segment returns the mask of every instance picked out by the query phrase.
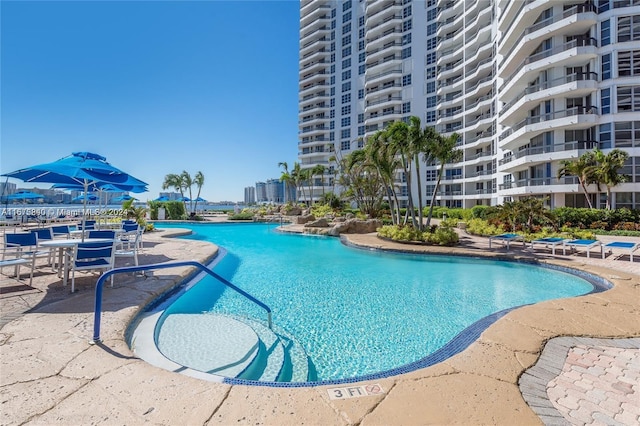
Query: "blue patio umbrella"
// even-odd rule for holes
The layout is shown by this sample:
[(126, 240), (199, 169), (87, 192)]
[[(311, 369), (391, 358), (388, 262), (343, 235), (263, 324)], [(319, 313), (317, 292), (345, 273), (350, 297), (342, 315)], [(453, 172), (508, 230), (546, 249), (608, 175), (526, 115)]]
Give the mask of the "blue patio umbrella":
[(7, 200), (17, 200), (25, 202), (28, 200), (43, 199), (44, 197), (43, 195), (35, 193), (28, 191), (20, 191), (13, 194), (6, 196)]
[(176, 200), (178, 201), (187, 202), (192, 201), (187, 197), (181, 197)]
[(127, 194), (123, 194), (123, 195), (111, 199), (112, 202), (120, 202), (127, 201), (132, 199), (137, 200), (137, 198), (133, 197), (132, 196)]
[(169, 198), (166, 196), (161, 196), (159, 197), (152, 201), (164, 202), (169, 201)]
[[(67, 184), (82, 184), (85, 194), (88, 190), (90, 185), (100, 185), (112, 184), (122, 186), (147, 187), (146, 183), (124, 172), (108, 163), (105, 157), (89, 152), (75, 152), (70, 155), (54, 162), (41, 164), (3, 174), (1, 176), (16, 178), (28, 182), (33, 182)], [(83, 201), (83, 225), (86, 215), (86, 197)]]
[(86, 193), (88, 194), (82, 194), (72, 199), (72, 202), (85, 201), (96, 201), (100, 198), (96, 195), (91, 193)]
[(198, 197), (194, 200), (197, 202), (206, 202), (208, 201), (200, 197)]

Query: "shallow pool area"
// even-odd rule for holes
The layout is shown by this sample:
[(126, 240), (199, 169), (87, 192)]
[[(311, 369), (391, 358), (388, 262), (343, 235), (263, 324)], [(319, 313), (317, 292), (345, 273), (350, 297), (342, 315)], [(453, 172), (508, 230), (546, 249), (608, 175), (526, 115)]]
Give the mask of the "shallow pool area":
[[(299, 356), (302, 350), (308, 360), (306, 378), (292, 370), (275, 375), (293, 381), (332, 381), (349, 380), (401, 368), (436, 353), (461, 332), (477, 322), (510, 308), (546, 300), (585, 294), (593, 290), (593, 285), (584, 279), (565, 272), (522, 263), (459, 257), (394, 254), (346, 247), (336, 238), (284, 234), (276, 232), (274, 224), (162, 224), (161, 227), (191, 228), (195, 234), (187, 238), (206, 239), (224, 248), (226, 253), (213, 270), (273, 308), (273, 322), (295, 349), (284, 358)], [(176, 363), (207, 372), (208, 345), (217, 346), (207, 341), (207, 328), (212, 316), (222, 315), (232, 318), (264, 323), (264, 311), (207, 276), (169, 303), (159, 316), (155, 330), (156, 344), (161, 352)], [(253, 379), (241, 374), (236, 377)]]

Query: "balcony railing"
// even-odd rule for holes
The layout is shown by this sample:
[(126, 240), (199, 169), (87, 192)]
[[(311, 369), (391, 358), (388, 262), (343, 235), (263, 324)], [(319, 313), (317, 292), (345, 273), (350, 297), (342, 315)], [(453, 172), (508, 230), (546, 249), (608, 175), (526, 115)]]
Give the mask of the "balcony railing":
[(512, 155), (507, 156), (500, 160), (498, 164), (501, 165), (507, 164), (514, 160), (527, 156), (554, 152), (558, 152), (574, 150), (581, 150), (592, 149), (598, 147), (598, 141), (574, 141), (561, 144), (536, 147), (532, 147), (514, 152)]
[(531, 55), (523, 60), (523, 62), (518, 65), (516, 71), (507, 78), (501, 87), (504, 87), (509, 84), (512, 79), (517, 75), (524, 66), (560, 53), (579, 47), (585, 47), (589, 46), (598, 47), (597, 39), (590, 37), (580, 37), (560, 45)]
[(590, 115), (592, 114), (597, 115), (598, 111), (596, 107), (590, 106), (580, 106), (572, 108), (566, 110), (543, 114), (526, 118), (505, 131), (500, 136), (501, 141), (520, 129), (525, 126), (542, 122), (578, 115)]
[(558, 15), (552, 16), (534, 24), (531, 26), (525, 29), (521, 36), (515, 42), (509, 52), (505, 56), (500, 65), (502, 66), (507, 59), (509, 58), (520, 42), (525, 36), (545, 27), (546, 27), (578, 13), (593, 12), (597, 13), (597, 9), (595, 5), (586, 3), (588, 4), (582, 4), (576, 5), (566, 10), (562, 14)]
[(508, 103), (503, 108), (503, 113), (510, 109), (512, 106), (525, 96), (533, 93), (576, 81), (585, 81), (589, 80), (594, 81), (598, 81), (598, 74), (593, 72), (579, 72), (581, 73), (576, 73), (562, 77), (547, 81), (528, 87), (517, 95)]
[(577, 184), (578, 182), (577, 177), (569, 177), (557, 179), (558, 178), (545, 177), (547, 178), (536, 178), (522, 179), (511, 182), (507, 182), (499, 185), (500, 190), (510, 189), (519, 187), (540, 186)]
[(384, 103), (395, 101), (401, 101), (403, 97), (399, 96), (390, 96), (390, 97), (373, 101), (367, 101), (366, 103), (366, 107), (368, 107), (378, 105)]

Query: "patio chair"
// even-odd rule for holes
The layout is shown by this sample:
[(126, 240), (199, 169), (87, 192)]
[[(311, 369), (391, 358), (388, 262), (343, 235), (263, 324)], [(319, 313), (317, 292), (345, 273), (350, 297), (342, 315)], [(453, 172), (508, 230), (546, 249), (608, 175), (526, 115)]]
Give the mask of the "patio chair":
[(492, 241), (497, 241), (501, 242), (506, 245), (507, 252), (509, 250), (511, 241), (523, 241), (523, 248), (526, 244), (523, 237), (523, 236), (518, 234), (512, 233), (506, 233), (495, 236), (489, 237), (489, 247), (491, 250)]
[(87, 238), (94, 238), (115, 239), (115, 231), (111, 230), (90, 230), (89, 232), (88, 230)]
[(542, 238), (531, 241), (530, 246), (532, 252), (534, 249), (534, 245), (538, 244), (539, 245), (543, 245), (547, 248), (551, 245), (552, 255), (555, 255), (555, 250), (557, 245), (562, 245), (565, 240), (564, 238), (556, 237), (549, 237), (545, 238)]
[[(125, 241), (127, 245), (126, 249), (124, 246), (124, 242), (120, 240), (120, 248), (116, 249), (115, 254), (116, 258), (133, 258), (135, 266), (138, 266), (138, 261), (139, 241), (142, 235), (142, 231), (138, 228), (132, 241), (131, 239)], [(112, 286), (113, 284), (113, 276), (112, 278)]]
[(28, 257), (24, 257), (24, 253), (23, 253), (15, 248), (4, 247), (2, 251), (2, 258), (0, 261), (0, 274), (5, 267), (14, 267), (14, 274), (16, 279), (20, 280), (20, 270), (21, 266), (26, 265), (30, 265), (31, 267), (29, 285), (30, 287), (32, 284), (35, 261), (35, 256)]
[(613, 254), (613, 249), (625, 250), (629, 252), (630, 262), (633, 262), (633, 252), (640, 248), (640, 243), (636, 242), (612, 242), (607, 244), (602, 248), (605, 250), (609, 249), (609, 253)]
[[(5, 243), (5, 249), (14, 249), (18, 254), (18, 256), (27, 259), (31, 259), (35, 263), (36, 259), (40, 257), (45, 257), (50, 258), (50, 249), (42, 250), (38, 248), (38, 238), (36, 233), (28, 232), (23, 232), (19, 233), (4, 233)], [(50, 265), (50, 262), (46, 264)]]
[[(72, 294), (75, 290), (75, 271), (107, 271), (113, 268), (114, 265), (115, 241), (111, 242), (87, 242), (79, 243), (73, 252), (72, 259), (68, 260), (72, 278), (71, 290)], [(113, 279), (111, 283), (113, 284)]]
[(602, 259), (605, 259), (605, 254), (604, 249), (600, 241), (596, 240), (584, 239), (576, 239), (578, 240), (563, 241), (563, 255), (566, 255), (566, 250), (568, 246), (571, 251), (577, 250), (579, 248), (586, 250), (587, 258), (590, 258), (590, 251), (592, 248), (600, 246), (601, 250)]
[(87, 231), (96, 229), (96, 221), (94, 220), (86, 220), (84, 223), (84, 229), (83, 227), (83, 223), (81, 222), (77, 225), (77, 229), (83, 231), (81, 230)]
[(44, 251), (48, 250), (49, 252), (48, 264), (53, 266), (53, 258), (55, 254), (56, 248), (44, 248), (40, 247), (40, 243), (44, 241), (53, 240), (53, 233), (51, 228), (40, 228), (36, 229), (33, 229), (29, 231), (37, 235), (38, 250)]
[(71, 238), (71, 230), (69, 226), (67, 225), (56, 225), (51, 227), (53, 238), (60, 237), (66, 238), (67, 239)]
[(126, 223), (122, 222), (122, 233), (119, 238), (122, 244), (127, 243), (127, 248), (130, 249), (132, 241), (139, 241), (137, 236), (139, 232), (140, 228), (136, 222), (130, 223)]

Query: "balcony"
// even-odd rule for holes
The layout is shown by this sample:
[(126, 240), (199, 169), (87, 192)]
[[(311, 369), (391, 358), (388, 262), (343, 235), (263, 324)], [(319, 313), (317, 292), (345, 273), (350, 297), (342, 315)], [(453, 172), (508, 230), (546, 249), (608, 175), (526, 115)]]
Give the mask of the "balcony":
[(383, 96), (392, 93), (396, 93), (401, 90), (402, 86), (398, 81), (398, 83), (391, 81), (378, 86), (374, 86), (374, 87), (367, 89), (366, 94), (368, 96), (374, 96), (372, 95)]
[[(533, 102), (538, 103), (542, 101), (547, 97), (557, 97), (559, 90), (549, 91), (546, 95), (544, 92), (550, 89), (565, 85), (572, 84), (561, 92), (571, 94), (571, 96), (578, 97), (593, 92), (597, 89), (598, 73), (588, 72), (590, 73), (576, 73), (547, 81), (528, 87), (516, 95), (506, 104), (502, 108), (501, 116), (503, 120), (515, 113), (519, 111), (526, 111), (528, 103)], [(519, 105), (517, 109), (511, 110), (515, 105)], [(589, 82), (587, 83), (577, 83), (579, 82)]]
[(526, 127), (541, 123), (547, 123), (544, 127), (544, 129), (555, 128), (559, 125), (549, 122), (556, 120), (584, 115), (594, 117), (593, 123), (589, 122), (588, 124), (592, 124), (595, 123), (598, 113), (597, 107), (587, 106), (580, 106), (565, 110), (528, 117), (522, 120), (503, 132), (498, 139), (502, 142), (516, 132)]
[[(500, 64), (500, 68), (505, 68), (511, 62), (518, 59), (518, 53), (525, 53), (534, 47), (531, 44), (539, 41), (541, 37), (548, 38), (561, 33), (578, 33), (586, 31), (597, 22), (597, 11), (595, 6), (591, 4), (582, 4), (574, 6), (558, 15), (552, 16), (546, 19), (536, 23), (526, 28), (504, 56)], [(506, 44), (500, 45), (500, 50), (504, 52)], [(504, 72), (508, 72), (506, 68)]]
[(401, 65), (402, 61), (401, 55), (390, 55), (371, 64), (367, 64), (367, 70), (376, 71), (381, 73), (384, 68), (390, 68), (397, 69), (397, 67)]
[(402, 31), (401, 25), (397, 27), (391, 28), (376, 36), (375, 37), (367, 38), (367, 49), (370, 50), (376, 49), (385, 44), (392, 41), (396, 41), (401, 39)]
[(378, 61), (386, 55), (392, 54), (396, 54), (401, 51), (402, 47), (402, 43), (397, 41), (391, 41), (376, 49), (371, 49), (366, 51), (366, 62), (367, 64)]
[(514, 170), (519, 169), (525, 169), (536, 163), (545, 163), (551, 161), (557, 161), (578, 156), (581, 151), (590, 150), (599, 146), (598, 141), (573, 141), (562, 144), (543, 146), (532, 147), (516, 151), (499, 160), (498, 164), (500, 171)]
[(399, 77), (402, 76), (402, 69), (394, 69), (386, 71), (380, 73), (372, 74), (369, 69), (365, 74), (365, 87), (368, 88), (375, 84), (379, 82), (386, 77), (391, 76), (395, 76)]
[(520, 189), (520, 191), (509, 191), (514, 194), (519, 193), (548, 193), (551, 191), (547, 187), (554, 185), (577, 185), (578, 183), (577, 178), (573, 177), (563, 178), (558, 179), (550, 177), (544, 178), (534, 178), (522, 179), (511, 182), (506, 182), (498, 186), (501, 191)]
[(402, 101), (402, 97), (400, 96), (388, 96), (390, 97), (386, 97), (379, 99), (371, 100), (367, 100), (365, 106), (365, 112), (369, 109), (378, 108), (382, 105), (387, 103), (394, 104)]
[(390, 3), (384, 4), (384, 1), (379, 4), (370, 3), (367, 7), (366, 19), (369, 20), (374, 19), (378, 19), (386, 13), (397, 12), (402, 10), (402, 3), (399, 1), (395, 1)]
[(312, 52), (314, 49), (317, 50), (327, 49), (329, 45), (330, 41), (327, 37), (322, 37), (321, 39), (309, 41), (301, 45), (300, 54), (304, 56)]
[(367, 21), (366, 38), (373, 38), (383, 33), (391, 27), (393, 28), (397, 25), (402, 25), (403, 18), (401, 14), (399, 15), (392, 15), (385, 17), (385, 18), (374, 23)]
[(524, 59), (516, 68), (515, 72), (505, 79), (501, 88), (501, 92), (511, 89), (510, 84), (515, 81), (526, 80), (526, 74), (548, 66), (553, 63), (556, 66), (568, 66), (572, 64), (578, 65), (590, 59), (597, 57), (597, 40), (593, 38), (582, 37), (555, 47), (534, 54)]

